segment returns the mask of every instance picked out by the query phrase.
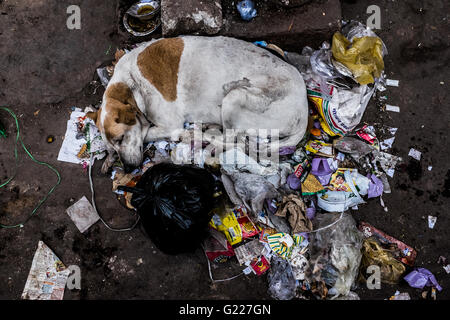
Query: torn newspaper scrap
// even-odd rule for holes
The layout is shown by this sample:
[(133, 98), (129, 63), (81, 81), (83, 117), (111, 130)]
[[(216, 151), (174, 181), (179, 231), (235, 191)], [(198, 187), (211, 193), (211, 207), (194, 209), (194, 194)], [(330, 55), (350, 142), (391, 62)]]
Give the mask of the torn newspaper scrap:
[(70, 271), (53, 252), (50, 248), (41, 241), (39, 241), (37, 250), (33, 259), (31, 268), (21, 298), (29, 300), (62, 300), (64, 296), (64, 292), (66, 284)]
[(106, 154), (106, 146), (102, 139), (101, 134), (96, 127), (94, 122), (85, 115), (87, 114), (77, 107), (71, 114), (67, 124), (67, 128), (63, 142), (57, 160), (67, 162), (78, 164), (89, 161), (90, 153), (94, 153), (94, 159), (102, 159)]

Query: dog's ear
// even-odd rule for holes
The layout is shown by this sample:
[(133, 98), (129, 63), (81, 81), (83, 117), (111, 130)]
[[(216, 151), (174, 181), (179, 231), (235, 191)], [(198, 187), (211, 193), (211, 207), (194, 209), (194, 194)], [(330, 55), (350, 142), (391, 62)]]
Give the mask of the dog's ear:
[(90, 112), (86, 113), (86, 116), (93, 120), (96, 124), (97, 123), (98, 115), (98, 111), (94, 111), (96, 112)]
[(116, 118), (116, 122), (118, 123), (122, 123), (130, 126), (135, 124), (137, 120), (136, 119), (136, 112), (133, 106), (127, 104), (118, 109), (118, 118)]

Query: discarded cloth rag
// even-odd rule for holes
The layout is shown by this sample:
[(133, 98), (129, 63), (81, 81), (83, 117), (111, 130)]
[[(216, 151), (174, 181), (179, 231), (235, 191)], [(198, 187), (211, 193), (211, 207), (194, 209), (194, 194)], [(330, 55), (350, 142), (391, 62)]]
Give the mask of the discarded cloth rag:
[(312, 230), (312, 223), (306, 216), (306, 206), (302, 199), (297, 196), (293, 194), (287, 195), (289, 196), (284, 196), (281, 204), (278, 210), (274, 215), (282, 217), (287, 217), (293, 233), (296, 233), (310, 231)]

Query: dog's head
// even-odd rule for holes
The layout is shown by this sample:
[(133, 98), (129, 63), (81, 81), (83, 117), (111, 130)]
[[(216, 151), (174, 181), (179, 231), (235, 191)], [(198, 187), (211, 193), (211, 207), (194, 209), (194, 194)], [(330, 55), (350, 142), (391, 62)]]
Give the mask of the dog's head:
[(143, 144), (146, 132), (149, 125), (144, 116), (138, 107), (132, 93), (131, 89), (124, 83), (111, 83), (106, 90), (101, 108), (96, 112), (90, 112), (86, 115), (93, 120), (102, 134), (103, 139), (107, 145), (109, 151), (115, 149), (127, 172), (140, 165), (143, 157)]

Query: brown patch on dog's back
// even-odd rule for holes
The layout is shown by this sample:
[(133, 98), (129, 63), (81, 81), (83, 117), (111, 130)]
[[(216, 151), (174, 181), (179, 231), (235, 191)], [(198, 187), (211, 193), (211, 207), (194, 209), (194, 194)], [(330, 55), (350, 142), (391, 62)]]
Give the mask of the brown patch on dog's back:
[(165, 100), (170, 101), (176, 100), (177, 96), (177, 88), (179, 65), (184, 46), (184, 41), (180, 38), (169, 38), (160, 40), (152, 44), (141, 52), (138, 57), (137, 62), (139, 69), (144, 77), (160, 92)]

